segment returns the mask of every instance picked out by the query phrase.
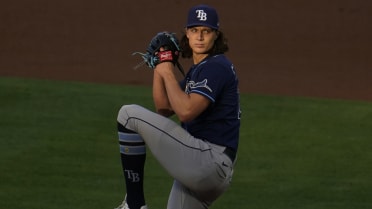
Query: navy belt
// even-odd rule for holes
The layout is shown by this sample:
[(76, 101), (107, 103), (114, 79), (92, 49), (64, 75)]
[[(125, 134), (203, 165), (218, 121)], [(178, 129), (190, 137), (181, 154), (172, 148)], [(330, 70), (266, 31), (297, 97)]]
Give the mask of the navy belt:
[(236, 151), (234, 149), (227, 147), (226, 147), (223, 153), (227, 155), (231, 160), (233, 162), (235, 161), (236, 155)]

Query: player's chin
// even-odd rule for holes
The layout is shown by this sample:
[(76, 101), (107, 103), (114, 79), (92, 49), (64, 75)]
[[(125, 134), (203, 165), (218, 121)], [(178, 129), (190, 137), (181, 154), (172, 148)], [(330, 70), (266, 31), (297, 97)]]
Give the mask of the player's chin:
[(198, 46), (200, 47), (195, 47), (193, 48), (193, 52), (197, 54), (207, 54), (208, 52), (207, 48), (203, 47), (202, 47)]

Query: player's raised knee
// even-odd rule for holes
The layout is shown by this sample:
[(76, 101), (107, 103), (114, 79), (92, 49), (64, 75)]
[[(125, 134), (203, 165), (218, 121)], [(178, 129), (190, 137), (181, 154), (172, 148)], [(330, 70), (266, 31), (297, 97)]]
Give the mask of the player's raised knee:
[(129, 117), (128, 113), (128, 109), (129, 110), (131, 105), (123, 105), (120, 109), (118, 113), (117, 121), (123, 124), (124, 124), (128, 117)]
[(117, 117), (118, 122), (123, 123), (131, 116), (129, 115), (132, 115), (135, 109), (137, 109), (139, 106), (135, 104), (131, 104), (129, 105), (123, 105), (120, 109), (118, 113), (118, 119)]

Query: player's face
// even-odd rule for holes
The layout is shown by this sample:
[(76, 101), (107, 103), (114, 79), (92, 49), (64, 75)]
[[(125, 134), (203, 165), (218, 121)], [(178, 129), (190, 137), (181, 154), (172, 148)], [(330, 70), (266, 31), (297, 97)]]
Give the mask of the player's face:
[(208, 27), (200, 26), (196, 27), (188, 28), (186, 30), (186, 35), (189, 40), (189, 44), (191, 49), (193, 50), (194, 55), (197, 54), (208, 54), (209, 50), (213, 47), (214, 43), (214, 42), (217, 38), (217, 31), (212, 29)]

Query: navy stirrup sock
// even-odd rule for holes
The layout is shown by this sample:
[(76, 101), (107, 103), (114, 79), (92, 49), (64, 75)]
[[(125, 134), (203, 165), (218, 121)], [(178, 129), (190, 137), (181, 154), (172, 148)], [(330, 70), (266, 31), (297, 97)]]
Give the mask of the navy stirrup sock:
[(143, 140), (140, 135), (132, 131), (127, 129), (122, 125), (118, 122), (118, 133), (119, 139), (121, 160), (126, 184), (127, 199), (127, 203), (130, 209), (140, 209), (140, 207), (145, 205), (145, 201), (143, 187), (144, 167), (146, 156), (146, 149), (145, 144)]

